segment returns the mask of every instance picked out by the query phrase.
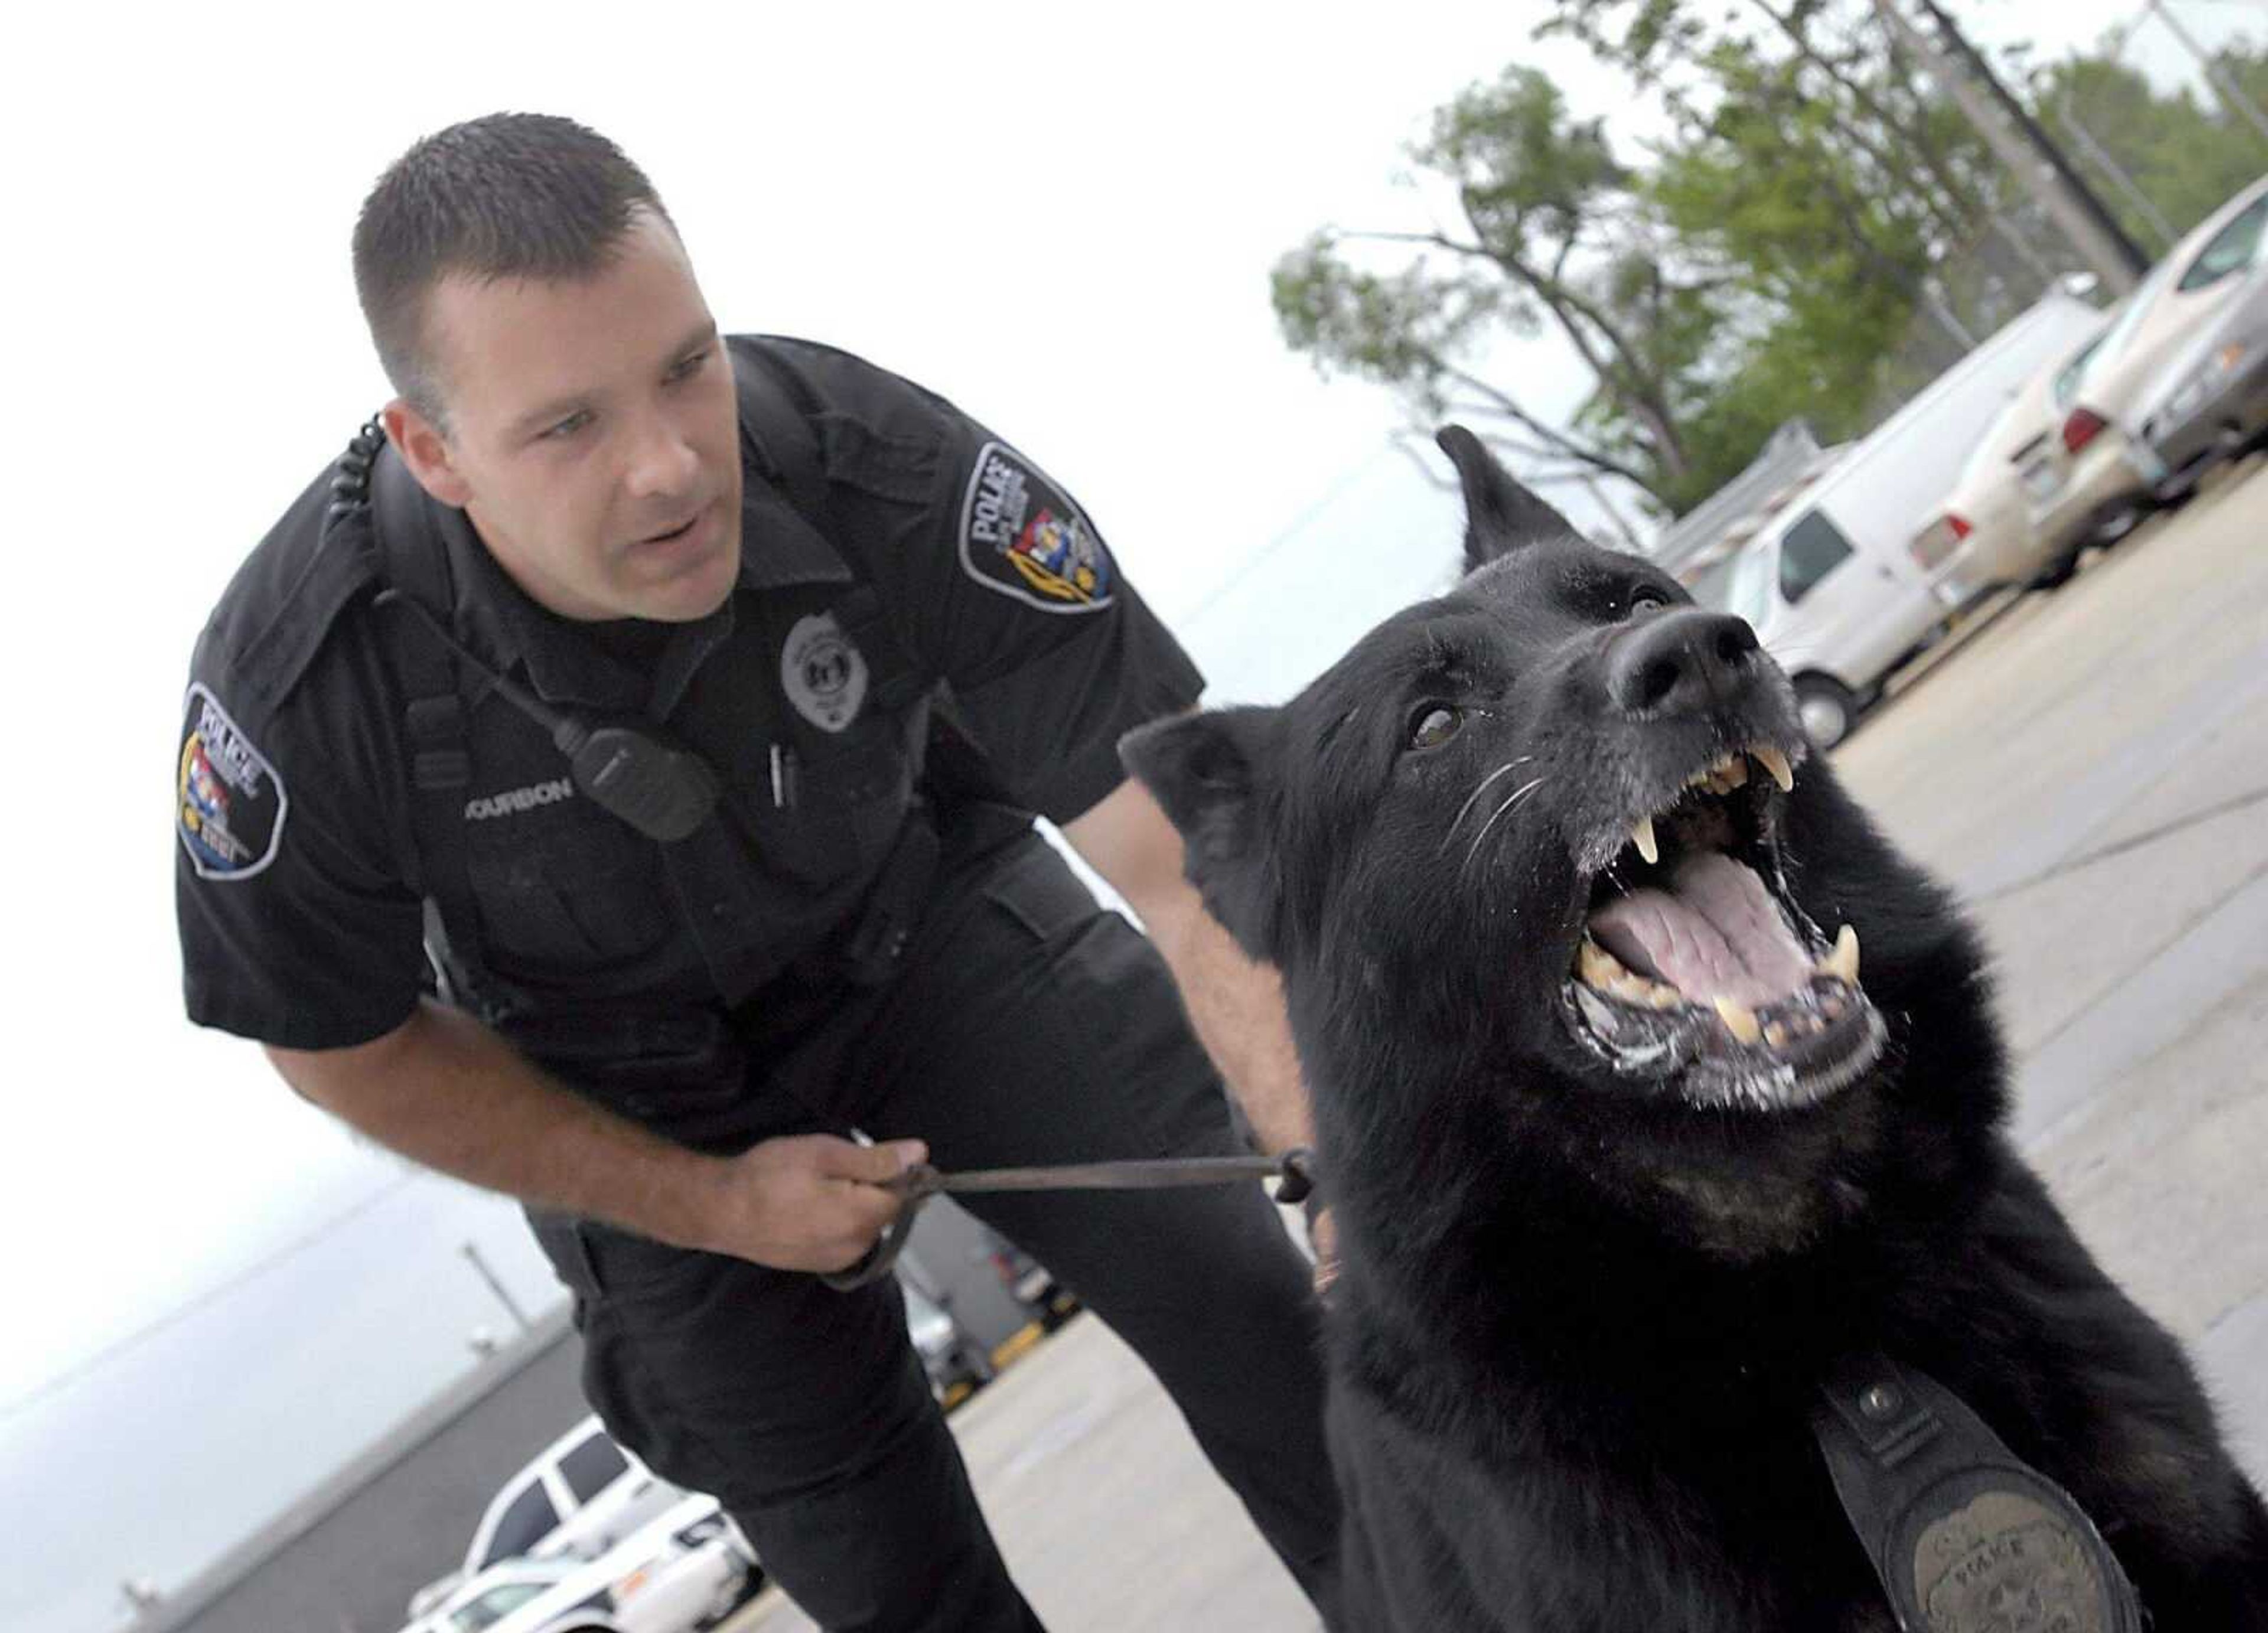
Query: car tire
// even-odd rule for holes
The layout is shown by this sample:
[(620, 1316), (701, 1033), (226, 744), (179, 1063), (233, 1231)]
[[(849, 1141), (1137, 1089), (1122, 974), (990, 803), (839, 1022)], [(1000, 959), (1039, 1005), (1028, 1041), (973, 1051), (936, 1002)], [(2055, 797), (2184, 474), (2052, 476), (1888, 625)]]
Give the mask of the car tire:
[(726, 1587), (696, 1625), (704, 1629), (722, 1623), (755, 1599), (766, 1585), (769, 1577), (761, 1565), (751, 1563), (737, 1581)]
[(1859, 713), (1858, 699), (1849, 689), (1830, 677), (1815, 673), (1807, 673), (1795, 677), (1793, 683), (1801, 725), (1814, 745), (1822, 749), (1831, 748), (1848, 736)]

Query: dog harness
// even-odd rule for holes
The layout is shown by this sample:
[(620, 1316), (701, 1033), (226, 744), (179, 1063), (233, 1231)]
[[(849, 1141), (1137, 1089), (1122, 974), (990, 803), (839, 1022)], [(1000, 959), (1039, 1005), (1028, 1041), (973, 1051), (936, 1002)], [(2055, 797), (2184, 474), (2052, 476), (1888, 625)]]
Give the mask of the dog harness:
[(1955, 1394), (1926, 1375), (1871, 1352), (1845, 1358), (1822, 1384), (1811, 1423), (1846, 1515), (1881, 1581), (1902, 1633), (2009, 1633), (2035, 1629), (2062, 1633), (2139, 1633), (2141, 1623), (2132, 1588), (2093, 1523), (2065, 1491), (2020, 1460)]

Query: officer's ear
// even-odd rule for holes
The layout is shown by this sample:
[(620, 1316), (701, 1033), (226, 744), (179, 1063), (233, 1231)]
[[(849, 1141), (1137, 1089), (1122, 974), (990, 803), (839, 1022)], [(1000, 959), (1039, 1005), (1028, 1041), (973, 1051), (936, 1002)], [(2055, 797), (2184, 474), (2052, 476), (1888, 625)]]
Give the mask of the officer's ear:
[(461, 509), (472, 497), (472, 486), (456, 468), (449, 443), (438, 423), (405, 399), (395, 398), (380, 411), (380, 420), (396, 452), (418, 483), (438, 503)]
[(1139, 728), (1120, 740), (1119, 754), (1127, 769), (1148, 789), (1183, 838), (1185, 873), (1211, 912), (1251, 958), (1266, 962), (1278, 962), (1277, 920), (1282, 896), (1274, 823), (1280, 717), (1274, 709), (1233, 708), (1183, 715)]

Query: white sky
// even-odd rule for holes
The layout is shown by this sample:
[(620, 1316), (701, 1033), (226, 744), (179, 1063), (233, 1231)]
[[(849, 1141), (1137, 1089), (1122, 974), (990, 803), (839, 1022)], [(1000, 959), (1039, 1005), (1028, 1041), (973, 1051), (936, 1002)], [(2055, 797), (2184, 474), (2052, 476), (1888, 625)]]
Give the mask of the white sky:
[[(366, 185), (427, 129), (500, 107), (570, 113), (622, 142), (663, 190), (722, 324), (829, 339), (947, 393), (1077, 492), (1148, 598), (1181, 627), (1226, 695), (1279, 696), (1375, 617), (1439, 581), (1456, 547), (1455, 508), (1384, 444), (1396, 416), (1380, 392), (1319, 379), (1278, 340), (1265, 284), (1274, 258), (1322, 223), (1418, 224), (1391, 178), (1431, 107), (1514, 59), (1553, 71), (1580, 114), (1626, 112), (1625, 90), (1572, 48), (1532, 46), (1533, 2), (1330, 6), (939, 7), (443, 5), (46, 9), (12, 20), (0, 121), (14, 164), (1, 423), (18, 600), (0, 656), (20, 725), (39, 723), (40, 754), (17, 763), (18, 856), (7, 1007), (11, 1111), (0, 1237), (11, 1245), (0, 1370), (0, 1513), (48, 1511), (41, 1527), (0, 1526), (0, 1624), (36, 1633), (108, 1629), (129, 1569), (172, 1583), (468, 1359), (466, 1332), (499, 1316), (453, 1249), (476, 1235), (530, 1302), (548, 1282), (507, 1210), (363, 1152), (271, 1079), (249, 1045), (193, 1031), (181, 1018), (171, 908), (173, 761), (189, 645), (233, 565), (384, 394), (352, 298), (346, 239)], [(2062, 49), (2132, 10), (2121, 0), (1962, 5), (1982, 34)], [(1547, 406), (1572, 403), (1584, 386), (1550, 346), (1521, 354)], [(2185, 0), (2182, 14), (2209, 38), (2261, 12), (2239, 0)], [(424, 1303), (370, 1294), (409, 1264), (431, 1290)], [(352, 1209), (357, 1222), (270, 1269), (281, 1249)], [(280, 1401), (321, 1427), (261, 1438)], [(85, 1541), (138, 1507), (134, 1543)], [(164, 1320), (164, 1334), (86, 1366), (107, 1345)], [(273, 1378), (259, 1401), (229, 1400), (227, 1378)]]

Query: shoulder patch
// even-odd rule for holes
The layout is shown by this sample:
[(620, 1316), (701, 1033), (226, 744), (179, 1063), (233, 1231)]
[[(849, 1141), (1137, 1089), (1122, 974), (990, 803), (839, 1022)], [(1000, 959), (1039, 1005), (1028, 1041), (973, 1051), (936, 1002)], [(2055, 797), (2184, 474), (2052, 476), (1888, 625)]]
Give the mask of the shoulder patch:
[(178, 774), (177, 831), (198, 876), (215, 880), (243, 879), (258, 874), (273, 861), (280, 843), (289, 801), (284, 785), (271, 764), (244, 734), (202, 681), (189, 687)]
[(1114, 591), (1114, 567), (1107, 549), (1086, 517), (1057, 486), (1014, 450), (997, 441), (986, 443), (978, 453), (962, 508), (959, 543), (961, 561), (968, 576), (985, 587), (1052, 613), (1088, 613), (1108, 606)]

